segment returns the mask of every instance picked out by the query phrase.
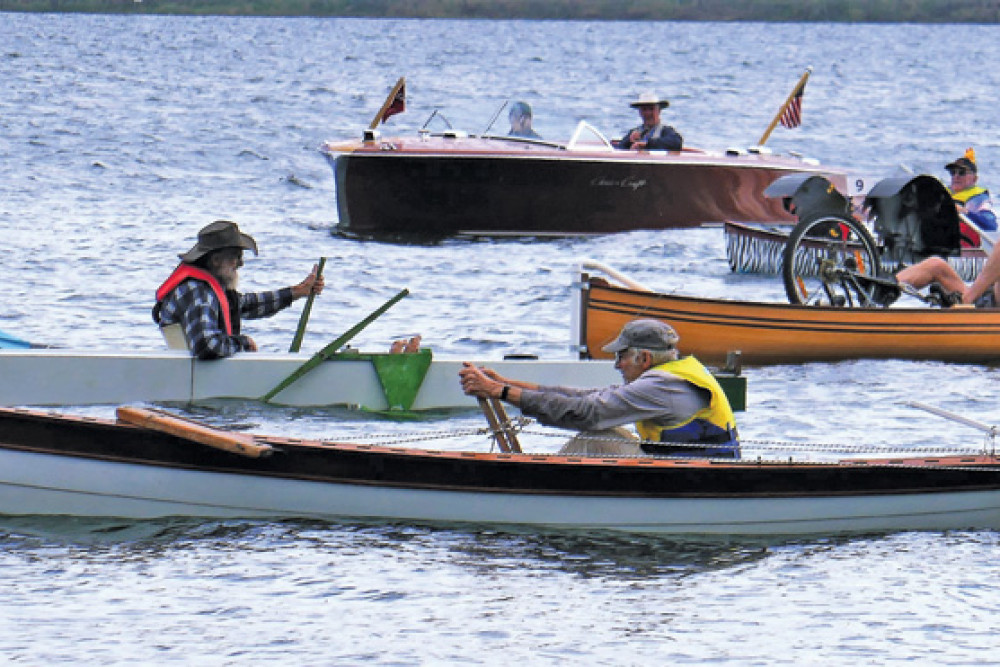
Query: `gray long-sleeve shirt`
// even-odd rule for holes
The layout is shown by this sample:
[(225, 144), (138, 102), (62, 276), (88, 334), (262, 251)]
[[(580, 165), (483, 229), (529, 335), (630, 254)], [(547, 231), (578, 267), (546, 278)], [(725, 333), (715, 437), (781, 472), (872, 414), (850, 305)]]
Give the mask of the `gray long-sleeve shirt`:
[(520, 407), (523, 413), (547, 425), (582, 431), (600, 430), (649, 419), (663, 426), (672, 426), (686, 421), (697, 412), (710, 404), (711, 393), (665, 371), (648, 370), (633, 382), (601, 389), (580, 389), (558, 386), (541, 386), (536, 390), (521, 390)]

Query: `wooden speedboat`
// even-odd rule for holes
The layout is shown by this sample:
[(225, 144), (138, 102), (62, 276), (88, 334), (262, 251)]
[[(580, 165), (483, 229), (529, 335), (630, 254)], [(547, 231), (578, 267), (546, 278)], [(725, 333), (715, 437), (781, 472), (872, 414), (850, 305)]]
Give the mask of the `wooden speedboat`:
[(843, 171), (821, 167), (815, 160), (769, 154), (766, 149), (723, 151), (688, 149), (678, 152), (616, 150), (600, 132), (582, 121), (570, 141), (563, 143), (499, 136), (471, 136), (463, 132), (423, 133), (418, 137), (383, 137), (375, 130), (367, 131), (362, 141), (328, 142), (321, 148), (335, 173), (340, 233), (356, 236), (536, 235), (547, 236), (602, 234), (642, 229), (686, 228), (732, 220), (755, 222), (795, 221), (779, 202), (763, 198), (763, 190), (778, 177), (792, 173), (816, 173), (842, 184), (847, 180)]
[(730, 352), (739, 351), (743, 362), (751, 365), (832, 361), (862, 358), (920, 359), (959, 362), (994, 362), (1000, 359), (1000, 309), (942, 308), (840, 308), (696, 298), (614, 285), (584, 268), (580, 273), (573, 310), (576, 315), (575, 334), (582, 358), (607, 358), (600, 348), (612, 340), (627, 321), (639, 317), (658, 318), (671, 324), (680, 335), (681, 349), (707, 363), (724, 363)]
[(835, 463), (728, 461), (650, 457), (618, 458), (428, 450), (258, 436), (213, 429), (148, 410), (130, 408), (118, 411), (122, 423), (0, 408), (0, 514), (147, 518), (177, 516), (236, 518), (315, 518), (341, 520), (480, 523), (679, 534), (826, 534), (861, 531), (932, 530), (1000, 527), (1000, 460), (987, 454), (926, 458), (846, 460)]
[[(0, 405), (13, 406), (74, 405), (110, 405), (133, 401), (190, 403), (215, 399), (258, 400), (311, 359), (309, 354), (254, 353), (213, 361), (198, 361), (185, 351), (135, 352), (35, 349), (0, 351)], [(348, 352), (333, 355), (269, 400), (279, 406), (354, 406), (376, 411), (395, 410), (415, 411), (476, 408), (476, 400), (461, 393), (457, 374), (464, 359), (433, 359), (429, 349), (417, 354), (395, 354)], [(572, 359), (550, 360), (519, 358), (504, 360), (467, 359), (475, 363), (489, 366), (504, 375), (538, 383), (559, 383), (583, 387), (598, 387), (622, 382), (612, 363), (583, 361)], [(719, 374), (734, 406), (745, 404), (745, 378)]]

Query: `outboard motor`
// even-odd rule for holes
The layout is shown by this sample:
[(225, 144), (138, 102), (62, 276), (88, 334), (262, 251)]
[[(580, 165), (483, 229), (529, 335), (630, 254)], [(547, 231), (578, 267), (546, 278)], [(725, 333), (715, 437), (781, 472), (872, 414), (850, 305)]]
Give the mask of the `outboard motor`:
[(888, 268), (914, 263), (933, 255), (947, 257), (960, 255), (962, 237), (959, 216), (950, 192), (938, 179), (928, 175), (921, 175), (914, 177), (895, 177), (882, 180), (873, 187), (866, 198), (864, 206), (874, 218), (874, 231), (883, 247), (882, 264)]

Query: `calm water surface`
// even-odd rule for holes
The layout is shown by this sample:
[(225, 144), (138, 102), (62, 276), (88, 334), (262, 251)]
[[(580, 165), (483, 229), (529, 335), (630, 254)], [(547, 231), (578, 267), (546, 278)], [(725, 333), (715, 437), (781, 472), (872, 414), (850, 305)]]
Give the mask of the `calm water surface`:
[[(1000, 29), (990, 26), (918, 26), (410, 21), (63, 16), (0, 14), (0, 217), (3, 266), (1, 328), (39, 342), (82, 348), (160, 349), (162, 343), (148, 316), (152, 292), (202, 225), (216, 218), (233, 218), (257, 238), (263, 252), (244, 271), (245, 289), (297, 282), (319, 256), (328, 256), (328, 290), (316, 304), (304, 349), (318, 349), (405, 286), (413, 293), (355, 340), (361, 349), (381, 349), (392, 337), (420, 332), (436, 353), (498, 358), (509, 351), (566, 357), (571, 270), (580, 258), (594, 257), (664, 291), (754, 299), (784, 299), (775, 278), (729, 274), (720, 229), (555, 240), (454, 240), (410, 246), (337, 238), (334, 182), (317, 149), (324, 140), (356, 137), (398, 76), (408, 76), (409, 111), (391, 121), (399, 131), (413, 132), (438, 108), (457, 127), (480, 132), (506, 98), (530, 101), (541, 134), (563, 140), (581, 118), (616, 136), (636, 121), (626, 103), (643, 90), (657, 89), (673, 100), (667, 116), (691, 145), (719, 148), (754, 144), (801, 71), (813, 65), (802, 129), (776, 131), (767, 144), (880, 177), (911, 170), (942, 176), (942, 165), (974, 144), (988, 188), (1000, 170), (996, 68), (980, 67), (974, 81), (955, 75), (955, 44), (962, 44), (967, 62), (994, 63)], [(532, 664), (978, 664), (996, 662), (999, 536), (994, 531), (860, 536), (848, 539), (705, 542), (601, 534), (512, 532), (470, 527), (231, 522), (121, 522), (36, 519), (0, 521), (0, 656), (19, 663), (353, 664), (527, 663)], [(740, 424), (751, 449), (770, 445), (979, 446), (979, 433), (899, 405), (906, 398), (932, 403), (989, 423), (998, 422), (996, 368), (886, 361), (749, 369), (750, 405)], [(375, 421), (341, 410), (290, 410), (222, 403), (190, 409), (209, 422), (291, 435), (388, 438), (481, 425), (475, 413), (408, 423)], [(298, 319), (296, 309), (251, 326), (264, 349), (285, 350)], [(549, 432), (528, 436), (531, 448), (550, 451), (559, 445)], [(105, 416), (112, 408), (77, 410)]]

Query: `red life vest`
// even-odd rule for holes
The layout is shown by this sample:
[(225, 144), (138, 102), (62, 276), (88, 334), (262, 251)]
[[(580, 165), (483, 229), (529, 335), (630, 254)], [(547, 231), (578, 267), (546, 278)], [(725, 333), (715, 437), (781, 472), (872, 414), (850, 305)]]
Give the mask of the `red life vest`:
[(227, 335), (233, 335), (233, 330), (230, 312), (229, 300), (224, 289), (215, 277), (205, 270), (182, 262), (156, 291), (157, 306), (178, 286), (187, 279), (201, 280), (209, 285), (220, 302), (221, 322)]

